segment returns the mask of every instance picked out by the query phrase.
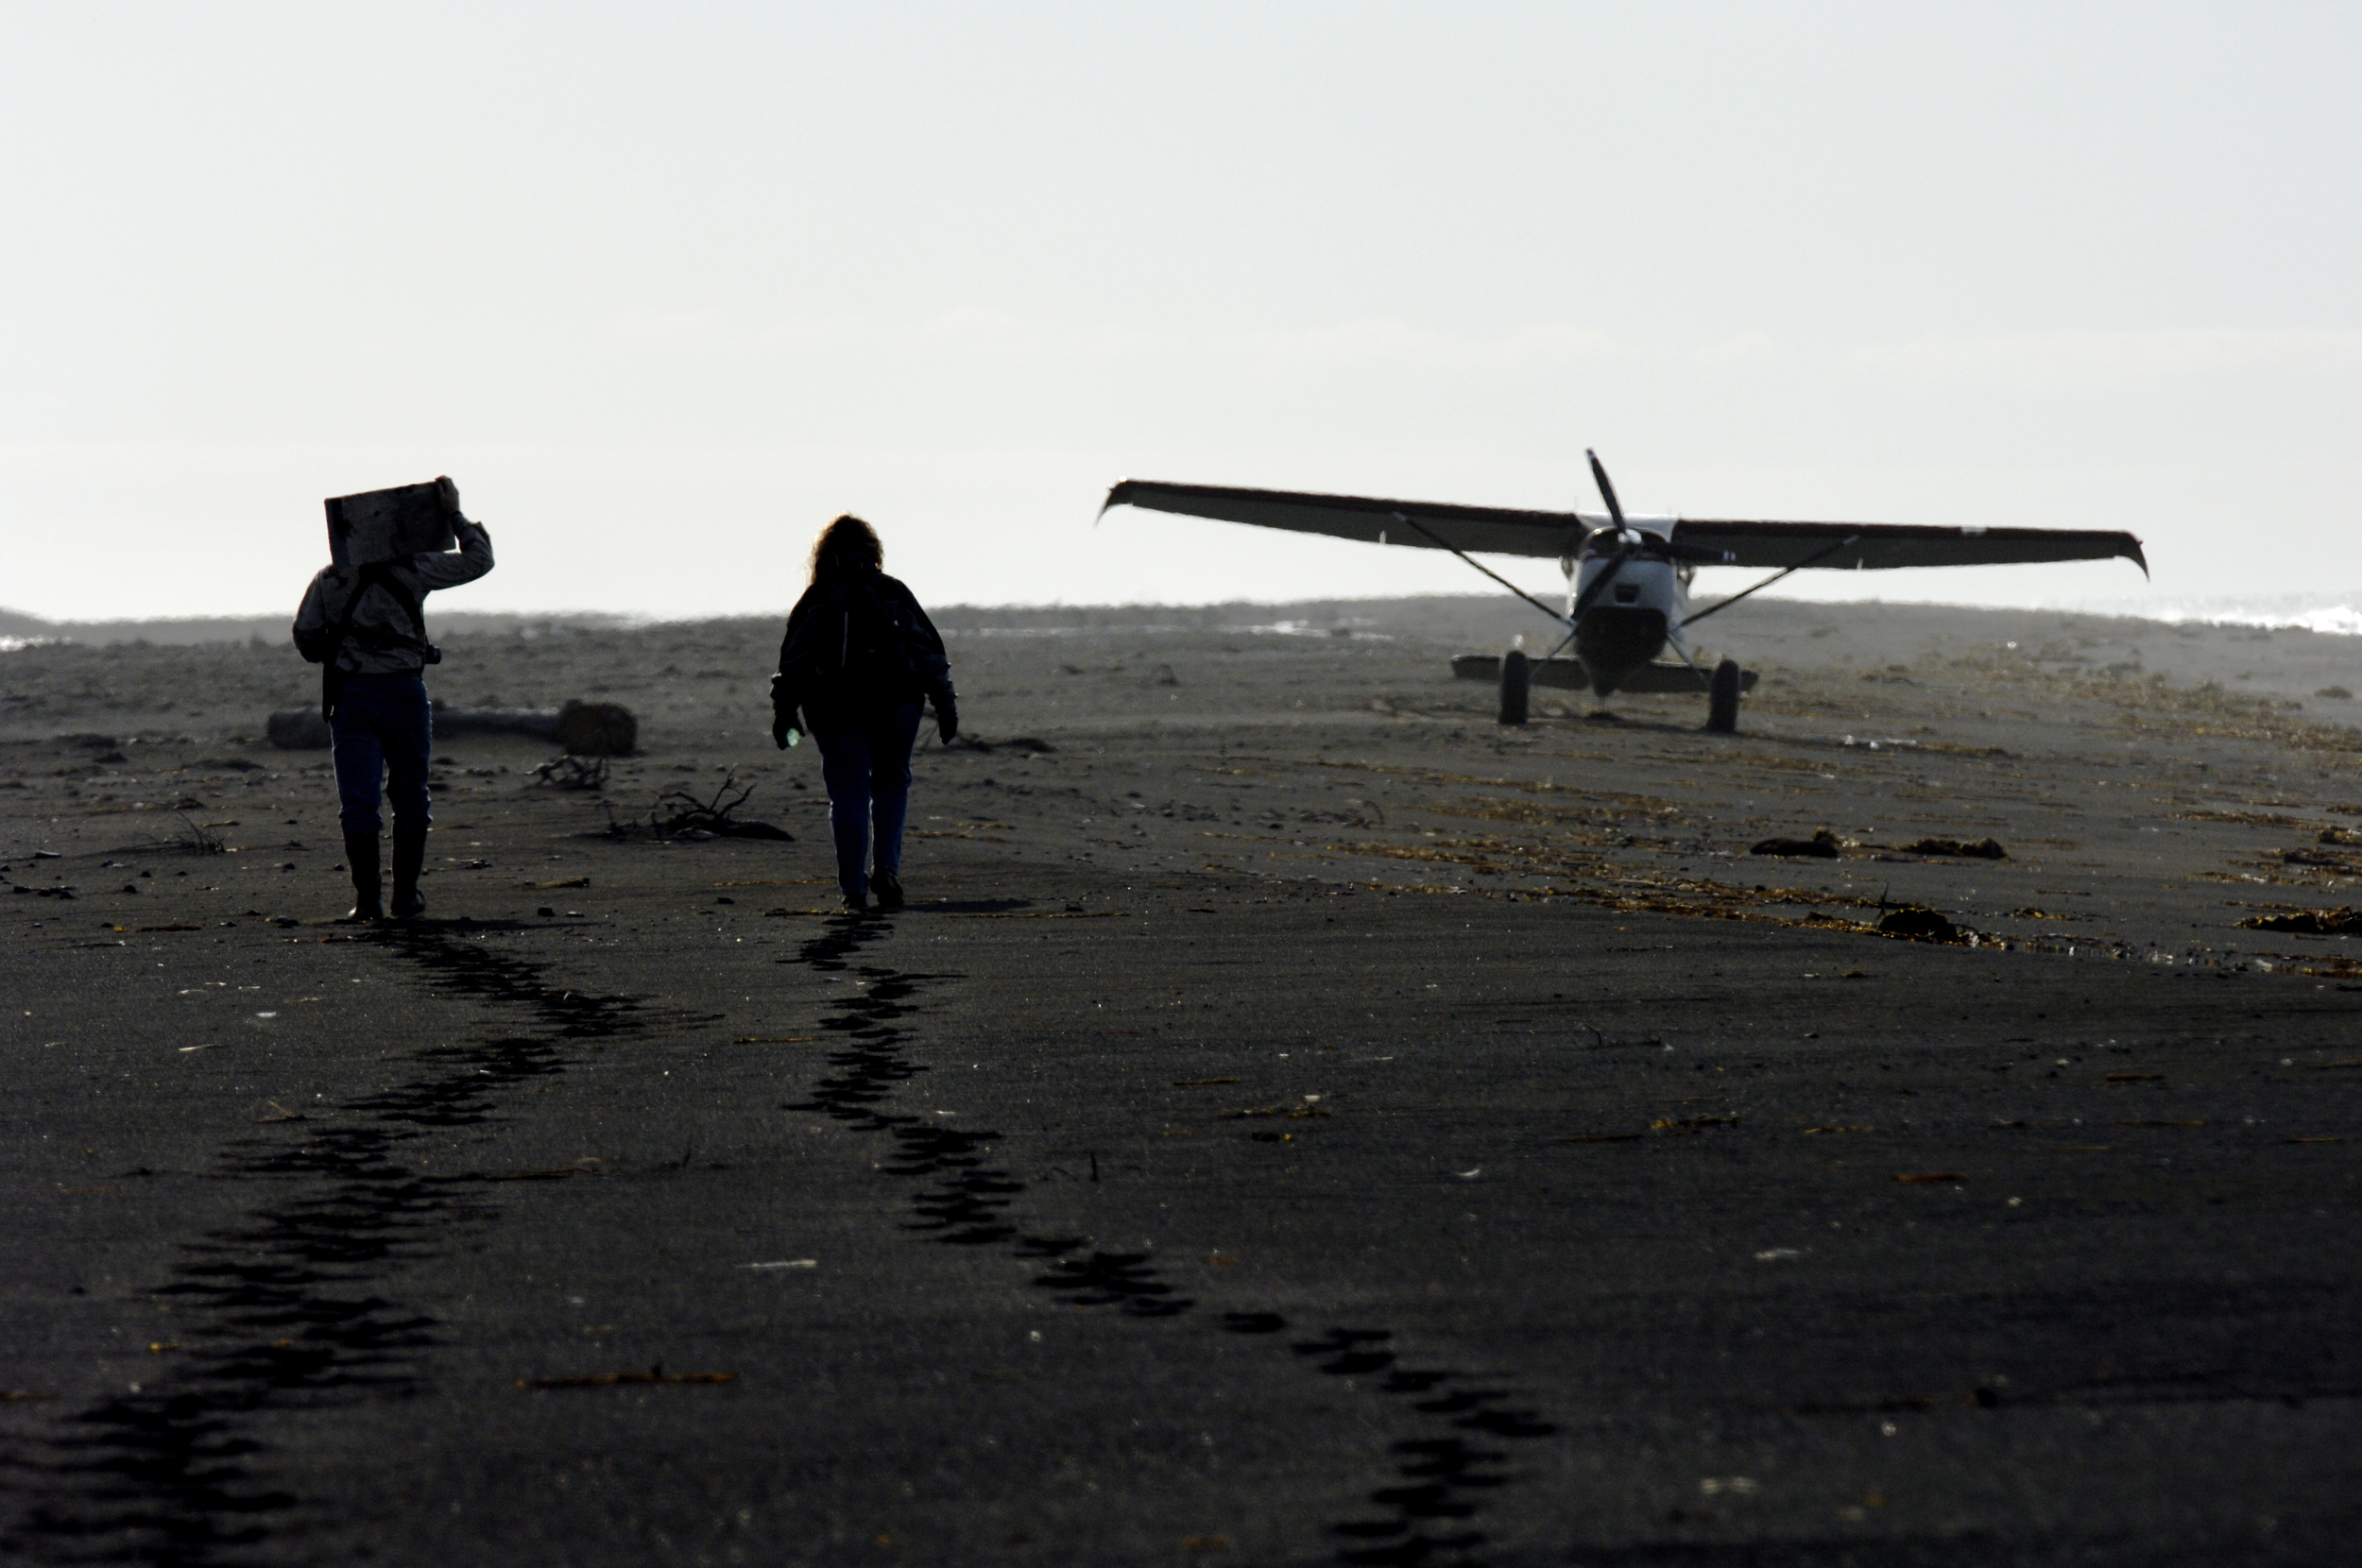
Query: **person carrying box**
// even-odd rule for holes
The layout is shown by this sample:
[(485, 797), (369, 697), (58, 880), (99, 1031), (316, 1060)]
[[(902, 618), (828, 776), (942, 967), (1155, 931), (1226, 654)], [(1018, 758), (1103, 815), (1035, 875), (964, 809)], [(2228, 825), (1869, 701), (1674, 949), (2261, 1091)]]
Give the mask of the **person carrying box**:
[(381, 783), (393, 810), (392, 918), (415, 918), (426, 908), (419, 887), (430, 818), (431, 714), (422, 669), (442, 659), (426, 636), (421, 604), (425, 593), (471, 582), (491, 571), (494, 562), (488, 530), (461, 515), (456, 486), (445, 476), (429, 484), (330, 500), (327, 503), (334, 563), (314, 576), (304, 595), (292, 630), (298, 651), (323, 669), (323, 713), (331, 724), (343, 838), (356, 896), (349, 920), (368, 923), (385, 918), (379, 859)]

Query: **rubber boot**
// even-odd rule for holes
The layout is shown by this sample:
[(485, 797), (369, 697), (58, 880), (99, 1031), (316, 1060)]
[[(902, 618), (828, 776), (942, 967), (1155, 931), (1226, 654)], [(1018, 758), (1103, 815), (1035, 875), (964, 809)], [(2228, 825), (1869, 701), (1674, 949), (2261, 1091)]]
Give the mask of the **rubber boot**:
[(379, 859), (380, 838), (376, 832), (362, 834), (346, 834), (344, 844), (355, 894), (355, 904), (345, 919), (350, 922), (371, 923), (383, 920), (382, 887)]
[(426, 907), (418, 886), (423, 861), (426, 839), (426, 826), (397, 821), (393, 829), (392, 868), (393, 873), (391, 916), (397, 920), (413, 918), (422, 913)]

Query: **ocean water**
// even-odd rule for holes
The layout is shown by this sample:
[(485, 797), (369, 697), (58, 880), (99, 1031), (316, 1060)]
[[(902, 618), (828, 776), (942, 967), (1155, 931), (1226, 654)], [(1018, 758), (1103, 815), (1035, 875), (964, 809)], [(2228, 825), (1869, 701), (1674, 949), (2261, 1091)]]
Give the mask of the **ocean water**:
[(2297, 594), (2261, 597), (2136, 598), (2052, 603), (2038, 607), (2146, 619), (2165, 622), (2299, 628), (2328, 635), (2362, 636), (2362, 590), (2333, 593)]

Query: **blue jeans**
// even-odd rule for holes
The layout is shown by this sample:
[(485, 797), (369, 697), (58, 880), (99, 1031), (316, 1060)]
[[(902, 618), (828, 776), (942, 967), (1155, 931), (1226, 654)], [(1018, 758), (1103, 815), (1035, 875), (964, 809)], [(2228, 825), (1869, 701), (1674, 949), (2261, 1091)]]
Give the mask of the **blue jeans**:
[(332, 721), (334, 767), (341, 805), (341, 827), (346, 836), (380, 833), (381, 776), (391, 774), (386, 790), (397, 824), (416, 824), (422, 832), (430, 819), (427, 777), (431, 754), (431, 721), (428, 695), (419, 673), (355, 676), (346, 678)]
[(912, 775), (910, 761), (921, 717), (921, 703), (912, 702), (861, 724), (814, 724), (813, 738), (821, 752), (841, 888), (847, 896), (865, 896), (867, 886), (864, 865), (874, 818), (876, 870), (898, 874)]

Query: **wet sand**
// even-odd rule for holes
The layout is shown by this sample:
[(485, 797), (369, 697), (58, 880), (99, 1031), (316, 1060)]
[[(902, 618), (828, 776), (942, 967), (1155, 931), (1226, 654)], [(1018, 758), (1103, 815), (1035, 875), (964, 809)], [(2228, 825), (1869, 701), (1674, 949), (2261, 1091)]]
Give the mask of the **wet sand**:
[[(8, 1551), (36, 1560), (1100, 1561), (2336, 1562), (2362, 1516), (2355, 1360), (2362, 964), (2351, 940), (2241, 928), (2243, 918), (2362, 903), (2362, 744), (2350, 639), (2024, 613), (1771, 605), (1732, 613), (1726, 650), (1765, 673), (1735, 738), (1701, 734), (1703, 700), (1537, 694), (1537, 722), (1508, 732), (1446, 659), (1548, 627), (1512, 604), (1440, 601), (1258, 608), (944, 613), (974, 746), (920, 749), (903, 915), (863, 923), (834, 915), (815, 756), (771, 750), (761, 696), (778, 629), (761, 622), (451, 638), (436, 693), (466, 707), (616, 699), (639, 711), (644, 749), (591, 792), (539, 784), (530, 742), (456, 738), (440, 757), (428, 922), (365, 934), (326, 924), (345, 894), (325, 756), (258, 746), (264, 713), (312, 697), (313, 673), (278, 647), (36, 648), (1, 659), (0, 897), (7, 927), (10, 1277), (1, 1289)], [(795, 843), (659, 840), (643, 827), (657, 796), (737, 781)], [(1896, 904), (1937, 908), (1964, 932), (1948, 946), (1875, 934)], [(1837, 857), (1772, 860), (1749, 845), (1827, 828)], [(1906, 852), (1927, 837), (2000, 842), (2001, 861)]]

